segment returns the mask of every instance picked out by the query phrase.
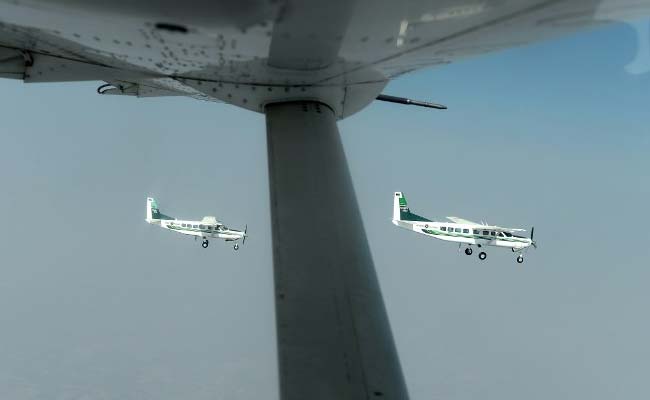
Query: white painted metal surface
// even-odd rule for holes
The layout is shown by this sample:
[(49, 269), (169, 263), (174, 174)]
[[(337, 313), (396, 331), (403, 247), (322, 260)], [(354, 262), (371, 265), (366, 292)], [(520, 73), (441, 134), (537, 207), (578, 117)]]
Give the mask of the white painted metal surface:
[[(25, 66), (24, 74), (28, 81), (64, 81), (78, 79), (102, 79), (125, 88), (124, 95), (164, 95), (170, 91), (206, 100), (218, 100), (259, 112), (269, 103), (300, 100), (315, 100), (328, 104), (339, 118), (355, 113), (372, 101), (390, 79), (410, 71), (451, 62), (459, 59), (551, 37), (586, 26), (601, 24), (610, 17), (617, 20), (643, 15), (650, 7), (648, 0), (599, 1), (595, 0), (485, 0), (437, 1), (413, 0), (303, 1), (223, 0), (212, 1), (192, 0), (182, 2), (145, 0), (141, 1), (59, 0), (0, 0), (0, 45), (36, 55), (47, 55), (62, 59), (61, 66), (47, 57)], [(176, 81), (175, 89), (168, 84), (156, 85), (155, 78), (167, 78)], [(148, 91), (132, 90), (141, 83)], [(2, 65), (0, 60), (0, 76), (5, 76)], [(84, 63), (72, 65), (68, 59)]]

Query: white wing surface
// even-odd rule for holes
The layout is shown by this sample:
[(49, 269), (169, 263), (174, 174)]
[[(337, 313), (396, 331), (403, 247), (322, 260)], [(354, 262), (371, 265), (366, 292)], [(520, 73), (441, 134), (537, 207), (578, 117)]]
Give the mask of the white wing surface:
[(510, 233), (519, 232), (523, 232), (527, 231), (525, 229), (513, 228), (508, 228), (496, 226), (494, 226), (481, 225), (476, 227), (476, 229), (487, 230), (499, 232), (512, 232)]
[(613, 19), (636, 18), (648, 13), (650, 0), (567, 0), (563, 1), (517, 0), (454, 1), (404, 0), (335, 0), (327, 2), (312, 0), (265, 1), (261, 0), (169, 1), (38, 0), (26, 1), (0, 0), (0, 77), (23, 79), (27, 82), (102, 80), (118, 84), (108, 93), (141, 96), (180, 95), (209, 100), (218, 100), (260, 112), (265, 103), (295, 99), (318, 99), (333, 108), (338, 118), (352, 114), (370, 103), (391, 79), (413, 70), (449, 63), (460, 59), (552, 37)]
[(482, 224), (467, 220), (462, 218), (451, 216), (445, 218), (453, 222), (458, 224), (475, 225), (482, 225)]
[[(415, 70), (549, 38), (616, 19), (648, 14), (650, 0), (469, 0), (447, 1), (417, 0), (213, 0), (112, 0), (0, 0), (0, 77), (36, 82), (99, 80), (111, 83), (99, 93), (142, 97), (176, 95), (219, 101), (267, 114), (278, 351), (281, 400), (329, 400), (386, 399), (405, 400), (408, 396), (335, 121), (357, 112), (374, 100), (390, 79)], [(304, 223), (295, 215), (309, 215), (313, 224), (324, 227), (305, 236)], [(521, 231), (497, 227), (483, 227), (490, 230)]]

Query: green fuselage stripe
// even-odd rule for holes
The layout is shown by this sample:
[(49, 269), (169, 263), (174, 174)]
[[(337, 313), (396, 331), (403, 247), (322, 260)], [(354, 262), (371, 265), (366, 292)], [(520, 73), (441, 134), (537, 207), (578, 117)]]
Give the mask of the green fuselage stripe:
[(167, 225), (166, 227), (173, 230), (181, 231), (194, 232), (198, 232), (212, 234), (234, 234), (238, 233), (238, 231), (226, 230), (227, 231), (211, 230), (196, 228), (182, 227), (174, 225)]
[(471, 239), (492, 240), (496, 240), (513, 242), (522, 243), (528, 243), (528, 239), (524, 238), (506, 237), (500, 237), (488, 235), (489, 236), (482, 235), (466, 234), (453, 232), (451, 233), (443, 231), (428, 229), (422, 229), (422, 232), (429, 234), (438, 236), (459, 237), (467, 238)]

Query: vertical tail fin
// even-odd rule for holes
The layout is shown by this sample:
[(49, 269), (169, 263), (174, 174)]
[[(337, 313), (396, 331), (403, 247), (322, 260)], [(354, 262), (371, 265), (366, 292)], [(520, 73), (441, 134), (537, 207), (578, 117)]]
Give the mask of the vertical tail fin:
[(398, 221), (402, 219), (401, 216), (403, 211), (408, 212), (408, 208), (406, 199), (402, 192), (395, 192), (394, 197), (393, 216), (393, 220)]
[(395, 192), (394, 196), (393, 217), (393, 221), (430, 221), (430, 220), (413, 213), (411, 213), (408, 207), (407, 200), (402, 192)]
[(146, 221), (150, 223), (153, 221), (168, 220), (173, 220), (174, 218), (161, 213), (158, 207), (156, 200), (150, 197), (147, 200), (146, 217)]

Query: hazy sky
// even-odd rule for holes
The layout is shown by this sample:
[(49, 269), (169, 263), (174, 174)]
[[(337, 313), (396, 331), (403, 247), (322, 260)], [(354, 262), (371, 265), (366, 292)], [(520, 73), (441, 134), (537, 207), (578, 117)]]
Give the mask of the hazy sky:
[[(625, 25), (615, 26), (411, 74), (391, 83), (385, 93), (441, 102), (451, 107), (443, 112), (376, 103), (339, 125), (412, 400), (650, 399), (650, 323), (646, 313), (650, 302), (649, 130), (650, 74), (632, 75), (624, 71), (637, 49), (635, 32)], [(144, 99), (95, 95), (97, 83), (28, 85), (3, 79), (0, 83), (0, 106), (3, 110), (0, 140), (0, 206), (3, 222), (0, 247), (0, 399), (110, 400), (153, 399), (221, 400), (278, 399), (264, 116), (225, 105), (180, 98)], [(456, 247), (391, 226), (392, 191), (404, 191), (413, 211), (425, 216), (452, 215), (508, 226), (535, 227), (539, 248), (518, 265), (512, 252), (492, 250), (485, 262), (458, 252)], [(215, 242), (205, 251), (198, 242), (145, 224), (145, 197), (155, 195), (164, 213), (190, 219), (212, 214), (236, 228), (248, 224), (250, 238), (236, 254), (228, 244)]]

